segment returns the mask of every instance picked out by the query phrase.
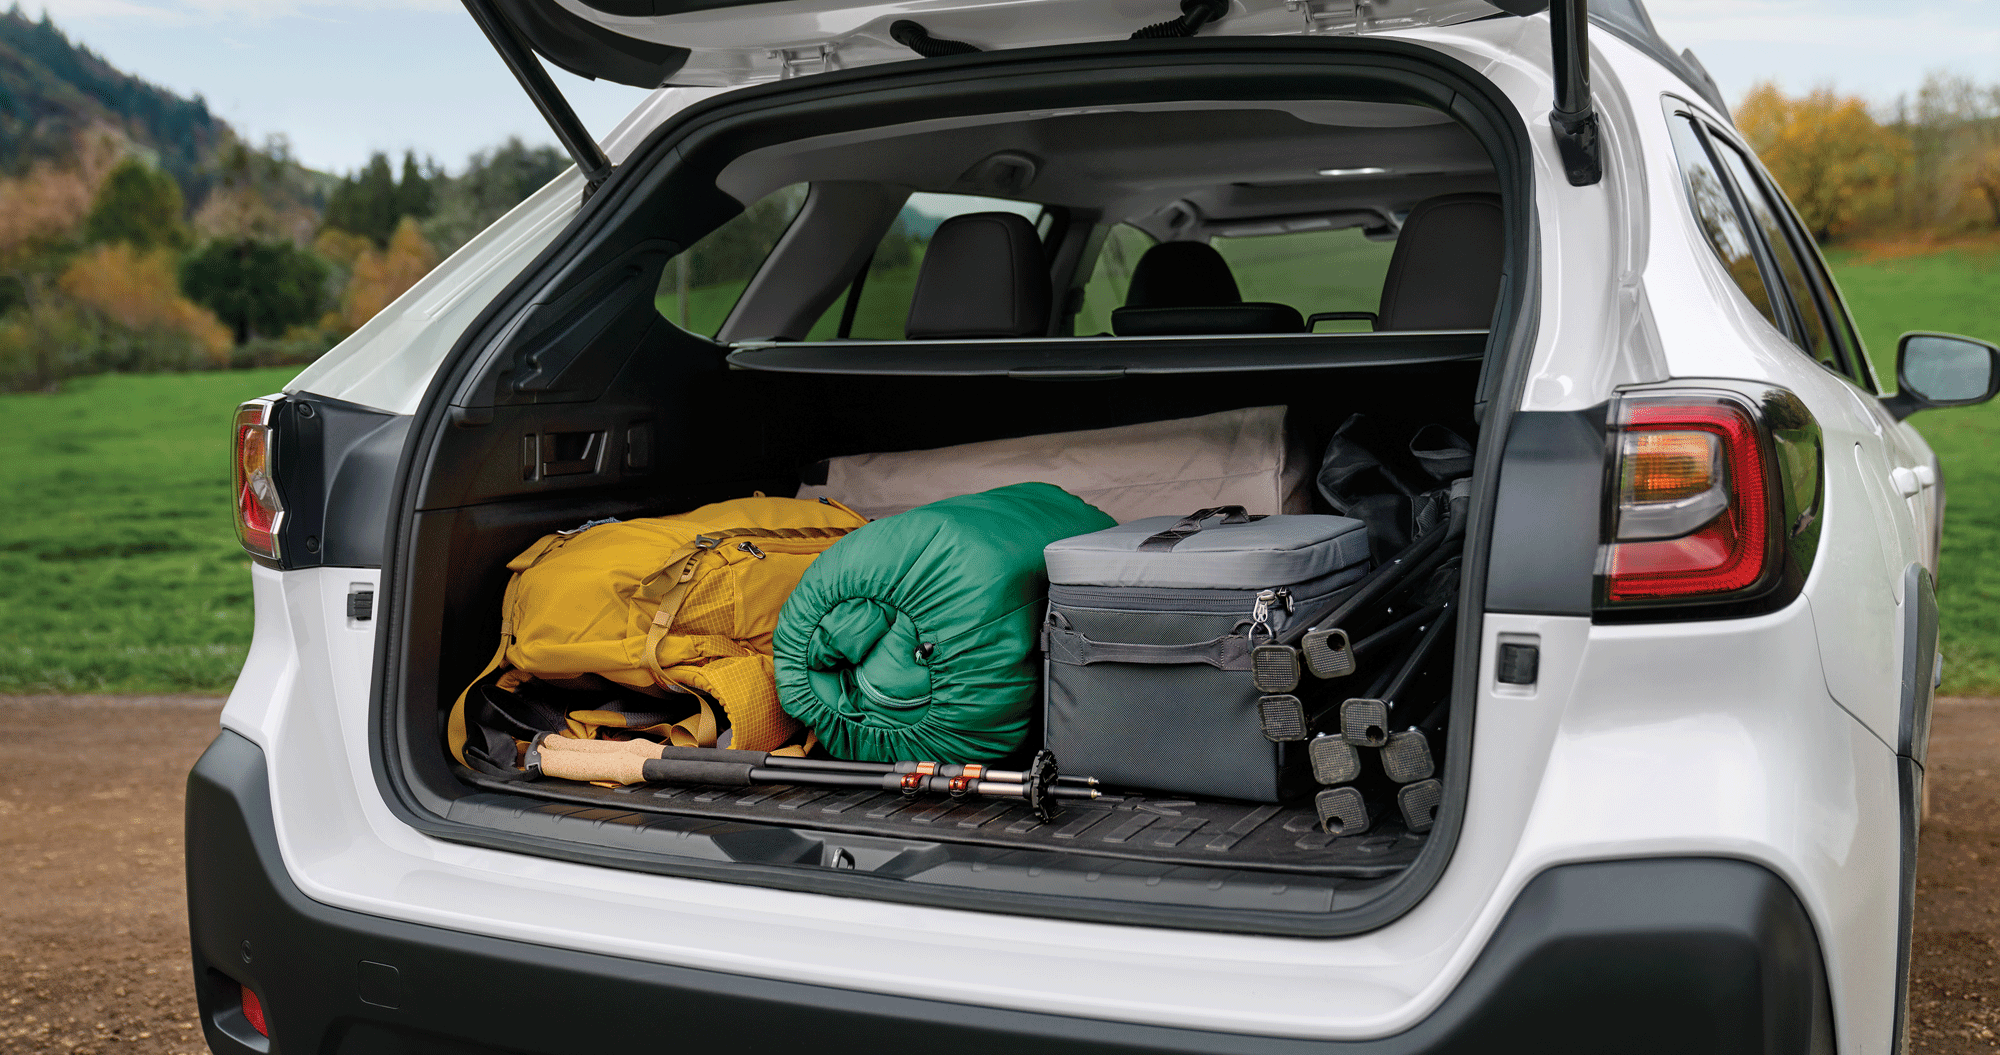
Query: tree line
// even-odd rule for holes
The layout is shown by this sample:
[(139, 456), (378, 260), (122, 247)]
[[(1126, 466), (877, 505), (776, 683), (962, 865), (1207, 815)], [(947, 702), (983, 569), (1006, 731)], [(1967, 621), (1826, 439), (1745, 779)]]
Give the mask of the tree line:
[(358, 172), (331, 178), (298, 165), (282, 138), (255, 147), (229, 138), (198, 173), (199, 201), (161, 158), (107, 129), (83, 134), (65, 159), (39, 161), (0, 179), (0, 390), (45, 389), (71, 376), (114, 370), (171, 370), (309, 363), (423, 278), (440, 260), (569, 166), (554, 148), (525, 146), (516, 139), (474, 156), (455, 177), (409, 152), (398, 168), (379, 152)]
[(2000, 230), (2000, 85), (1981, 85), (1968, 77), (1940, 72), (1929, 75), (1919, 89), (1883, 107), (1871, 108), (1865, 100), (1826, 87), (1791, 96), (1769, 81), (1753, 88), (1735, 110), (1735, 123), (1796, 206), (1802, 218), (1822, 243), (1845, 238), (1935, 238)]

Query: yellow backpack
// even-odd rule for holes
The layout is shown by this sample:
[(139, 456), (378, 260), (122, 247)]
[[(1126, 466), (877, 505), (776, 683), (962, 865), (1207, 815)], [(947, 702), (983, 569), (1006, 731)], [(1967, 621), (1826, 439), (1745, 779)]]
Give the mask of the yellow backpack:
[[(600, 523), (543, 537), (506, 565), (513, 572), (503, 600), (500, 642), (491, 661), (453, 706), (446, 734), (452, 756), (467, 765), (468, 695), (488, 674), (508, 666), (497, 687), (510, 693), (531, 676), (557, 683), (592, 675), (652, 695), (691, 693), (697, 705), (690, 716), (643, 729), (679, 746), (714, 746), (721, 726), (709, 701), (723, 708), (733, 731), (729, 747), (748, 750), (776, 750), (796, 738), (800, 725), (778, 707), (771, 642), (782, 606), (813, 558), (867, 520), (838, 503), (758, 496), (712, 504), (677, 516)], [(639, 728), (616, 712), (570, 712), (568, 734), (590, 739), (601, 728)]]

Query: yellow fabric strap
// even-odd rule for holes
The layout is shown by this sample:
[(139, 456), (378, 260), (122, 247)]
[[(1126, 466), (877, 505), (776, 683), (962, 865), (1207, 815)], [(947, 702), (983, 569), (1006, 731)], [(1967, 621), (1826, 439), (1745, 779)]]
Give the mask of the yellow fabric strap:
[[(691, 591), (705, 555), (720, 549), (726, 542), (742, 539), (806, 539), (839, 538), (852, 529), (838, 528), (767, 529), (747, 528), (699, 536), (695, 543), (676, 552), (640, 591), (640, 596), (649, 598), (662, 585), (657, 609), (649, 625), (643, 659), (658, 686), (674, 691), (692, 692), (670, 676), (660, 663), (659, 653)], [(675, 746), (713, 747), (721, 729), (706, 695), (693, 692), (699, 704), (697, 713), (672, 727), (669, 734)]]

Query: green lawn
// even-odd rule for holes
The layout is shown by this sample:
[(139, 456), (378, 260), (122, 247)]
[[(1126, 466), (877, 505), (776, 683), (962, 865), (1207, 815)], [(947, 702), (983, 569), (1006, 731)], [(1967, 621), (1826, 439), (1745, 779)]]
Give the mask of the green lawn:
[(234, 538), (230, 509), (229, 418), (238, 401), (280, 389), (295, 368), (242, 372), (107, 376), (69, 381), (60, 394), (0, 394), (0, 490), (7, 498), (0, 515), (0, 692), (226, 692), (246, 655), (251, 629), (249, 562)]
[[(0, 395), (0, 549), (0, 692), (109, 692), (226, 691), (245, 654), (250, 634), (249, 564), (234, 540), (229, 505), (228, 420), (237, 401), (280, 389), (291, 371), (110, 376), (72, 381), (58, 394)], [(1941, 580), (1947, 692), (2000, 692), (2000, 482), (2000, 403), (1961, 410), (1927, 412), (1914, 419), (1942, 458), (1949, 496)], [(2000, 341), (2000, 255), (1944, 255), (1868, 264), (1836, 255), (1836, 271), (1884, 377), (1892, 379), (1895, 339), (1905, 329), (1939, 329)], [(1304, 301), (1331, 311), (1353, 298), (1275, 253), (1262, 267), (1246, 259), (1245, 296)], [(861, 331), (899, 326), (914, 268), (871, 277), (880, 299), (864, 297)], [(694, 315), (720, 320), (736, 291), (708, 290), (690, 300)]]
[[(1938, 586), (1945, 660), (1943, 691), (1953, 693), (2000, 693), (2000, 457), (2000, 401), (1983, 406), (1923, 412), (1911, 419), (1939, 456), (1948, 499)], [(2000, 254), (1948, 253), (1863, 264), (1847, 254), (1834, 254), (1834, 269), (1884, 386), (1893, 389), (1896, 340), (1905, 331), (1923, 329), (1957, 333), (2000, 342)]]

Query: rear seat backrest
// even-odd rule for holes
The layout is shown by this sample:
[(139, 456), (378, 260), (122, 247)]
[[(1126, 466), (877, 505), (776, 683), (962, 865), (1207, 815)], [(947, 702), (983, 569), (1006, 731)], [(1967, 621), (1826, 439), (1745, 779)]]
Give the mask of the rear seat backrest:
[(905, 329), (906, 338), (916, 340), (1034, 337), (1046, 335), (1051, 301), (1051, 286), (1042, 245), (1034, 225), (1021, 215), (1001, 211), (954, 216), (937, 227), (926, 251), (912, 297)]
[(1290, 306), (1272, 303), (1245, 303), (1228, 263), (1216, 249), (1204, 242), (1181, 241), (1156, 244), (1145, 253), (1135, 267), (1124, 306), (1112, 312), (1113, 332), (1119, 336), (1274, 333), (1299, 333), (1305, 328), (1302, 316)]
[(1398, 238), (1384, 282), (1377, 330), (1488, 329), (1498, 295), (1505, 240), (1500, 198), (1496, 193), (1462, 193), (1424, 199), (1410, 211)]

